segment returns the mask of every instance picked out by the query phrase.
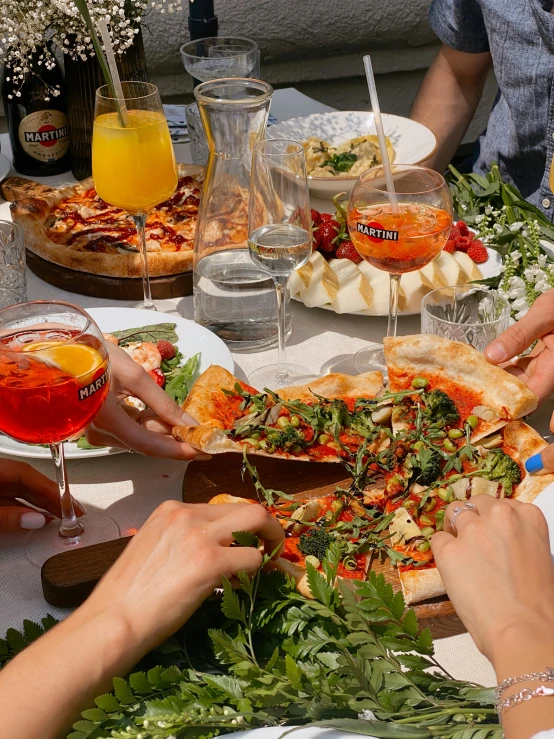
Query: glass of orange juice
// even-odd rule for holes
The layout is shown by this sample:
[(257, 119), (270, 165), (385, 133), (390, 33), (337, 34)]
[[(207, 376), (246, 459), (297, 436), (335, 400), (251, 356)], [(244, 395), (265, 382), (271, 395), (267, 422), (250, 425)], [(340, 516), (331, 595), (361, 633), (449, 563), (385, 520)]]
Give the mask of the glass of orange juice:
[(177, 183), (177, 171), (171, 138), (157, 87), (149, 83), (132, 81), (122, 83), (123, 99), (119, 100), (111, 96), (107, 85), (97, 89), (93, 135), (92, 168), (95, 188), (99, 196), (110, 205), (122, 209), (132, 216), (137, 232), (137, 250), (140, 255), (143, 279), (144, 297), (143, 309), (157, 310), (151, 296), (148, 267), (146, 235), (145, 231), (147, 214), (150, 209), (166, 200), (175, 190)]
[[(452, 224), (452, 202), (448, 187), (443, 177), (433, 170), (415, 165), (394, 164), (391, 169), (396, 195), (396, 203), (391, 203), (386, 185), (384, 169), (380, 166), (366, 170), (357, 181), (351, 193), (348, 209), (348, 228), (350, 236), (361, 257), (370, 264), (390, 274), (390, 294), (387, 336), (395, 336), (397, 327), (398, 293), (401, 275), (424, 267), (437, 257), (448, 240)], [(384, 356), (382, 347), (375, 349), (367, 348), (359, 351), (354, 358), (354, 364), (361, 373), (373, 369), (384, 369)]]

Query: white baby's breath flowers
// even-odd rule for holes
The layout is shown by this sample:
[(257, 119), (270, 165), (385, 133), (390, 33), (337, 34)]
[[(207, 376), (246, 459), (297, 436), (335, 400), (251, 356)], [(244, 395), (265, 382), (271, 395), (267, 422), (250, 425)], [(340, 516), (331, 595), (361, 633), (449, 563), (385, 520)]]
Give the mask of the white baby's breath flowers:
[[(40, 68), (53, 69), (55, 61), (49, 46), (54, 44), (76, 60), (85, 60), (95, 55), (94, 48), (85, 23), (73, 0), (0, 0), (0, 61), (7, 65), (9, 72), (9, 80), (15, 92), (7, 97), (20, 97), (19, 91), (28, 72), (40, 75)], [(91, 17), (95, 23), (103, 19), (107, 21), (115, 53), (120, 55), (131, 46), (139, 28), (141, 19), (148, 7), (161, 12), (173, 13), (181, 10), (181, 3), (172, 0), (86, 0)], [(54, 96), (59, 95), (59, 90), (49, 87), (49, 93)]]

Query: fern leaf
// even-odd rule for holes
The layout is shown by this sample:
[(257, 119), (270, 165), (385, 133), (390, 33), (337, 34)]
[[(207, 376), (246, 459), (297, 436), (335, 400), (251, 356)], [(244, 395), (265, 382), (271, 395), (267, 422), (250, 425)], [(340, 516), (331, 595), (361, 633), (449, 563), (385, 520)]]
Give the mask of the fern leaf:
[(130, 675), (129, 680), (130, 685), (134, 692), (141, 694), (148, 694), (153, 691), (153, 687), (149, 681), (147, 676), (145, 672), (138, 672)]
[(329, 585), (323, 575), (308, 562), (306, 562), (307, 579), (310, 590), (314, 598), (329, 608), (333, 592), (333, 587)]
[(241, 622), (246, 626), (247, 623), (245, 613), (244, 605), (240, 600), (238, 594), (233, 589), (229, 581), (226, 577), (222, 577), (223, 583), (224, 593), (222, 601), (222, 610), (225, 616), (230, 619)]

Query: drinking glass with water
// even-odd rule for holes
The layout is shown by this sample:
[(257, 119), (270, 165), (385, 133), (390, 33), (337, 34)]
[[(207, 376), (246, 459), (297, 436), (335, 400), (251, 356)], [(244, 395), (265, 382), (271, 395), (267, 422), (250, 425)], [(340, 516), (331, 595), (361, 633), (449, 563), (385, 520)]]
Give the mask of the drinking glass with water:
[(24, 233), (21, 227), (11, 222), (0, 220), (0, 308), (27, 301), (26, 268)]
[(259, 142), (253, 149), (249, 207), (248, 239), (250, 254), (253, 263), (270, 276), (274, 283), (277, 302), (278, 324), (278, 363), (258, 369), (250, 375), (249, 382), (258, 389), (266, 387), (277, 388), (292, 383), (305, 381), (314, 375), (308, 368), (286, 363), (286, 312), (288, 297), (288, 283), (291, 273), (305, 264), (310, 257), (312, 245), (311, 220), (304, 148), (301, 143), (283, 138)]

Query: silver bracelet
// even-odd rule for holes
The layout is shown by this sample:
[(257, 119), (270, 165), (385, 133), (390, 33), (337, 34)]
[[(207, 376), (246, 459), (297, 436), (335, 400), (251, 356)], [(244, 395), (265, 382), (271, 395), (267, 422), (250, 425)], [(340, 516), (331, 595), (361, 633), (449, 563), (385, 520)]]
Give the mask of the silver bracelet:
[(544, 685), (540, 685), (539, 687), (533, 690), (526, 688), (522, 689), (519, 693), (516, 693), (503, 700), (496, 701), (496, 709), (501, 721), (502, 719), (503, 713), (513, 707), (536, 697), (546, 697), (554, 695), (554, 688), (549, 688)]
[(554, 668), (548, 667), (545, 672), (535, 672), (526, 674), (516, 677), (509, 677), (499, 684), (495, 690), (496, 700), (498, 703), (503, 693), (511, 686), (524, 682), (535, 681), (554, 682)]

